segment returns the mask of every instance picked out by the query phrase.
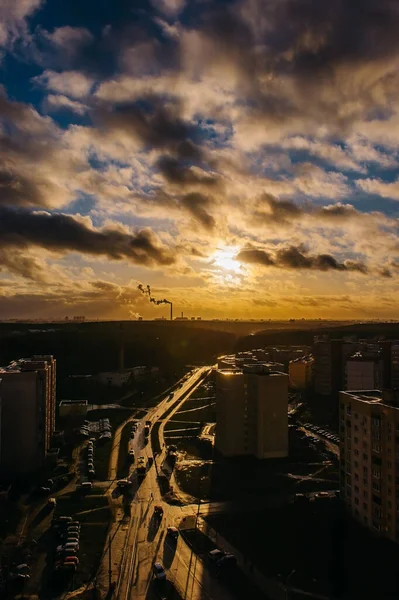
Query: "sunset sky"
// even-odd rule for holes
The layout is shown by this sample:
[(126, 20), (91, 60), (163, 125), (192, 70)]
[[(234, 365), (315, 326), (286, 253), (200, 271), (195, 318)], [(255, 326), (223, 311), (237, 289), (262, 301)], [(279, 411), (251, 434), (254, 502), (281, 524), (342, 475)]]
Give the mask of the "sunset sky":
[(76, 315), (109, 319), (168, 316), (169, 306), (152, 304), (136, 287), (149, 284), (155, 298), (173, 300), (175, 313), (206, 318), (399, 318), (397, 297), (399, 277), (399, 3), (394, 0), (227, 0), (0, 0), (0, 318), (56, 318)]

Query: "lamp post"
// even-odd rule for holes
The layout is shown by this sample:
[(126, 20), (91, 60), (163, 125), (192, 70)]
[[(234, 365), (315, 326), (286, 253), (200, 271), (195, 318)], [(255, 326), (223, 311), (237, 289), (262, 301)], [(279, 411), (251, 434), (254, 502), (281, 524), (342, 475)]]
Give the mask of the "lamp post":
[(289, 600), (289, 595), (288, 584), (290, 579), (294, 574), (296, 571), (294, 568), (288, 576), (286, 580), (285, 586), (286, 588), (286, 600)]

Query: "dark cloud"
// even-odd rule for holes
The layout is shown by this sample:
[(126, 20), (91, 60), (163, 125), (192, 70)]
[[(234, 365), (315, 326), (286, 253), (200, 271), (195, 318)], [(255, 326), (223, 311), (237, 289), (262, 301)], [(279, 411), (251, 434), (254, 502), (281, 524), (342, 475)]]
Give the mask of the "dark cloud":
[[(164, 149), (173, 150), (177, 153), (184, 151), (184, 145), (192, 144), (191, 138), (196, 136), (196, 128), (189, 123), (184, 121), (180, 116), (181, 106), (179, 102), (168, 102), (164, 99), (154, 96), (142, 98), (131, 105), (120, 105), (111, 109), (99, 108), (93, 113), (93, 117), (105, 128), (124, 133), (139, 139), (144, 145), (154, 149)], [(194, 153), (191, 146), (187, 154)]]
[(104, 228), (100, 230), (91, 228), (82, 222), (69, 215), (60, 214), (34, 213), (26, 211), (0, 208), (0, 247), (9, 249), (16, 248), (22, 249), (32, 246), (38, 246), (49, 250), (63, 253), (68, 252), (78, 252), (89, 255), (104, 256), (113, 260), (126, 260), (134, 263), (148, 266), (155, 265), (172, 265), (176, 260), (175, 253), (170, 249), (162, 245), (151, 229), (142, 229), (130, 234), (116, 229)]
[(215, 186), (219, 184), (219, 178), (213, 174), (209, 174), (205, 171), (194, 167), (181, 160), (175, 158), (171, 156), (164, 155), (159, 158), (157, 162), (157, 167), (168, 183), (179, 185), (190, 185)]
[(255, 249), (245, 249), (240, 251), (236, 257), (236, 260), (248, 264), (258, 264), (264, 266), (274, 266), (275, 262), (271, 255), (267, 252), (263, 250)]
[(210, 198), (200, 193), (191, 193), (184, 196), (181, 201), (181, 205), (206, 229), (213, 230), (216, 224), (214, 218), (207, 210), (211, 204)]
[(273, 254), (264, 250), (254, 248), (242, 249), (236, 257), (238, 261), (249, 264), (258, 264), (262, 266), (272, 266), (285, 269), (303, 270), (336, 271), (356, 271), (365, 274), (368, 272), (367, 266), (363, 263), (359, 261), (348, 260), (341, 263), (337, 261), (334, 257), (328, 254), (319, 254), (315, 255), (309, 254), (303, 247), (288, 246), (288, 247), (279, 249)]
[(294, 201), (285, 199), (281, 200), (270, 194), (264, 194), (257, 202), (256, 209), (252, 221), (260, 225), (269, 224), (283, 225), (286, 226), (297, 223), (305, 218), (312, 218), (322, 224), (325, 223), (341, 225), (350, 221), (356, 222), (368, 217), (371, 218), (377, 214), (362, 213), (349, 204), (338, 203), (331, 205), (320, 207), (315, 206), (309, 203), (298, 205)]
[[(261, 0), (241, 0), (235, 2), (206, 4), (198, 25), (193, 21), (192, 26), (200, 30), (210, 43), (212, 49), (204, 60), (204, 68), (211, 60), (222, 66), (227, 64), (236, 70), (241, 79), (240, 93), (249, 100), (253, 120), (271, 119), (275, 122), (282, 122), (292, 118), (305, 118), (317, 127), (320, 118), (324, 118), (326, 125), (336, 123), (342, 130), (352, 126), (356, 116), (365, 117), (375, 111), (376, 103), (389, 110), (389, 98), (396, 94), (397, 82), (396, 67), (388, 68), (384, 62), (391, 61), (399, 49), (398, 27), (399, 13), (396, 0), (333, 0), (326, 5), (318, 0), (280, 0), (276, 2), (265, 2)], [(362, 67), (362, 77), (356, 77)]]

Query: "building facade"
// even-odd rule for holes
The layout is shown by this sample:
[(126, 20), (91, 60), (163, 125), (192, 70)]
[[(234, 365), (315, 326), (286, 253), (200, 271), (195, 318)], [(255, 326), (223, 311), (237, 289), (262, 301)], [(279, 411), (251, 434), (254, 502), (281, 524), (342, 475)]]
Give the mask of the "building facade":
[(332, 395), (336, 398), (339, 390), (345, 389), (345, 369), (346, 361), (349, 356), (357, 351), (359, 346), (358, 342), (348, 339), (335, 339), (331, 340), (324, 338), (316, 338), (314, 342), (313, 349), (314, 363), (313, 367), (314, 379), (314, 390), (316, 394), (327, 396)]
[(340, 493), (348, 510), (356, 520), (377, 534), (397, 542), (399, 541), (399, 516), (396, 509), (399, 498), (399, 486), (396, 485), (399, 474), (399, 419), (399, 400), (396, 393), (376, 390), (340, 391)]
[(216, 373), (216, 419), (215, 448), (223, 455), (228, 457), (250, 455), (261, 459), (283, 457), (288, 455), (288, 376), (284, 373), (273, 371), (268, 365), (246, 365), (242, 369), (230, 370), (219, 369)]
[(381, 389), (383, 382), (383, 362), (379, 353), (368, 353), (358, 352), (346, 359), (345, 382), (345, 390), (360, 390)]
[(31, 359), (21, 359), (0, 370), (0, 376), (2, 382), (1, 441), (0, 469), (4, 475), (15, 476), (29, 474), (43, 467), (48, 453), (51, 447), (52, 438), (55, 428), (55, 387), (56, 383), (55, 360), (51, 357), (36, 356)]
[(306, 356), (304, 357), (298, 358), (289, 362), (289, 380), (290, 386), (296, 389), (304, 390), (310, 387), (312, 383), (313, 375), (313, 370), (314, 358), (311, 356)]

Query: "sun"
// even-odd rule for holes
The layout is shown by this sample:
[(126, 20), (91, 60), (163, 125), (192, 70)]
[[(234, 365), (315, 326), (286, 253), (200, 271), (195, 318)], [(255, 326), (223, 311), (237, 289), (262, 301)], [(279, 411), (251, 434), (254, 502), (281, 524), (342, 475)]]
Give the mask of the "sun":
[(216, 250), (212, 257), (212, 264), (228, 272), (237, 274), (241, 272), (241, 265), (235, 258), (238, 252), (238, 248), (229, 247), (224, 248)]

